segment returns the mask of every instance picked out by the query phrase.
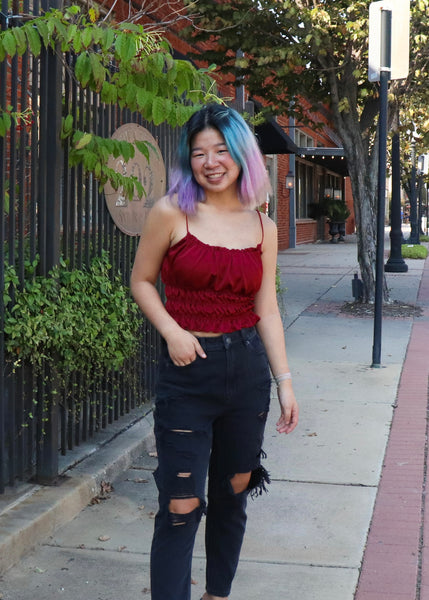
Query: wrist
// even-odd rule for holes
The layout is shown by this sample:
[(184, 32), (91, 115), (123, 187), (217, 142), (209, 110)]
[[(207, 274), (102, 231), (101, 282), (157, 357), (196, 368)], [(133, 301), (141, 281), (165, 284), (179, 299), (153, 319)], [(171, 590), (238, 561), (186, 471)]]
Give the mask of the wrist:
[(274, 375), (274, 380), (278, 388), (283, 382), (291, 381), (292, 377), (290, 372), (288, 371), (275, 376)]
[(167, 343), (167, 344), (173, 339), (180, 334), (183, 330), (177, 323), (173, 321), (173, 323), (169, 323), (166, 327), (161, 330), (160, 331), (161, 336), (162, 336)]

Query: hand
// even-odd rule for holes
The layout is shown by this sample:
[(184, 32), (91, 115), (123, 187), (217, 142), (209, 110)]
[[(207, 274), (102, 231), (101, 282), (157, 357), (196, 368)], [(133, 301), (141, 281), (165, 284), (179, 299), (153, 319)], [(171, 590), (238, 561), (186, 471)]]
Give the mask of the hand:
[(281, 410), (281, 414), (276, 426), (277, 431), (280, 433), (290, 433), (294, 430), (298, 423), (299, 408), (294, 394), (290, 380), (286, 380), (281, 383), (277, 390)]
[(167, 344), (170, 357), (173, 362), (176, 366), (185, 366), (195, 361), (197, 355), (202, 358), (206, 358), (206, 355), (197, 338), (189, 332), (181, 328), (179, 328), (165, 337)]

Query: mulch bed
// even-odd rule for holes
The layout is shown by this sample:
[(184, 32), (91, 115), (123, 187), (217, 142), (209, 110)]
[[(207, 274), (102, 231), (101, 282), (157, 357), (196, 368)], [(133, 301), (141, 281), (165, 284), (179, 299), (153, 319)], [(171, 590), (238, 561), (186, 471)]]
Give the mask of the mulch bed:
[[(349, 302), (344, 303), (319, 301), (308, 307), (305, 312), (310, 313), (341, 315), (347, 317), (374, 318), (374, 304), (369, 303)], [(422, 307), (397, 301), (394, 301), (383, 305), (383, 317), (400, 319), (401, 318), (413, 318), (423, 316), (423, 311)]]
[[(420, 307), (412, 304), (403, 303), (398, 301), (394, 301), (390, 303), (384, 304), (382, 308), (383, 316), (393, 318), (412, 318), (421, 316), (424, 310)], [(360, 317), (373, 317), (374, 313), (374, 304), (353, 302), (347, 302), (342, 305), (340, 312), (349, 315)]]

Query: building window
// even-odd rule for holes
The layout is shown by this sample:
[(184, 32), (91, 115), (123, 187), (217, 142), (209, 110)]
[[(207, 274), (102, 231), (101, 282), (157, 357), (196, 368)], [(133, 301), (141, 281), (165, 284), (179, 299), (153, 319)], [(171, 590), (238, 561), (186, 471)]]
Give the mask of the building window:
[(306, 134), (298, 129), (296, 129), (295, 132), (295, 142), (298, 147), (303, 148), (314, 147), (314, 141), (312, 137)]
[(296, 164), (296, 216), (298, 219), (307, 218), (309, 210), (308, 208), (310, 203), (314, 202), (314, 168), (308, 164), (297, 161)]

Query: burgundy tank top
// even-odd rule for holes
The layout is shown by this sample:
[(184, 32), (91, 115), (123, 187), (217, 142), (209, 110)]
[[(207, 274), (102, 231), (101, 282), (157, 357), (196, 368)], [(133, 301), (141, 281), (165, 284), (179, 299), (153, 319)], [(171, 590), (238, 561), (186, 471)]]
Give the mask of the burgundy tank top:
[(262, 240), (257, 246), (243, 249), (230, 249), (218, 246), (212, 246), (201, 241), (189, 232), (188, 221), (186, 217), (187, 235), (169, 248), (163, 260), (161, 271), (161, 276), (165, 286), (166, 300), (166, 309), (183, 329), (205, 332), (227, 333), (255, 325), (259, 319), (254, 310), (255, 296), (260, 287), (262, 279), (262, 246), (264, 234), (261, 216), (258, 211), (262, 233)]

